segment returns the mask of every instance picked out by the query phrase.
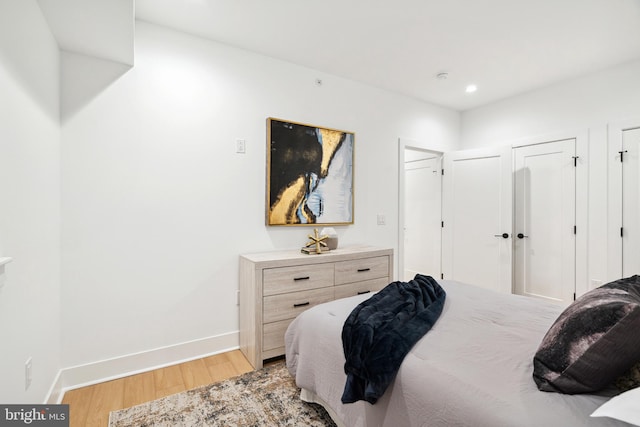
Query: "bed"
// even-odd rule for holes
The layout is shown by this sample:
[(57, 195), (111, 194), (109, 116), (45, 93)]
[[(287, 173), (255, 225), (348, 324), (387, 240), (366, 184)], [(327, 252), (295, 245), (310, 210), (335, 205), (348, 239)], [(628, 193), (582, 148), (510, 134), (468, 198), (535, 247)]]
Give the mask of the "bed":
[(437, 281), (447, 293), (442, 313), (432, 329), (417, 342), (404, 359), (394, 380), (380, 399), (373, 405), (364, 401), (342, 405), (341, 398), (345, 384), (344, 357), (341, 335), (343, 324), (353, 309), (371, 295), (362, 295), (321, 304), (304, 312), (291, 323), (285, 335), (287, 367), (301, 389), (301, 399), (323, 405), (338, 426), (460, 426), (489, 427), (510, 426), (581, 427), (588, 426), (617, 427), (630, 425), (610, 418), (593, 418), (589, 415), (611, 397), (607, 393), (569, 395), (539, 391), (532, 378), (532, 359), (543, 337), (564, 308), (533, 298), (502, 294), (453, 281)]

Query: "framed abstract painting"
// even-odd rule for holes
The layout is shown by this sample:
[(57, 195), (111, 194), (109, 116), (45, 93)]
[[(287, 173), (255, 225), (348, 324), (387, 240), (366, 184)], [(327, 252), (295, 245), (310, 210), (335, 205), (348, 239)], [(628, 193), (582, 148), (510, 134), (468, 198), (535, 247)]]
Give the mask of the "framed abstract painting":
[(355, 133), (298, 123), (272, 118), (267, 118), (267, 164), (266, 219), (267, 225), (281, 226), (326, 225), (340, 225), (353, 224), (353, 195), (353, 168)]

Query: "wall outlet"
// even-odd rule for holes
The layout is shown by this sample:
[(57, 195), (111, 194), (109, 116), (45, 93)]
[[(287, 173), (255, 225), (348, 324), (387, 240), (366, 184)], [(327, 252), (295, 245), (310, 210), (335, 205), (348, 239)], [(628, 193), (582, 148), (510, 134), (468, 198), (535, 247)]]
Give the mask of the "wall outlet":
[(30, 357), (26, 360), (25, 365), (25, 391), (28, 390), (32, 382), (32, 357)]
[(246, 152), (246, 140), (242, 139), (237, 139), (236, 142), (236, 153), (245, 154)]
[(377, 214), (377, 224), (380, 225), (385, 225), (386, 223), (386, 218), (384, 214)]

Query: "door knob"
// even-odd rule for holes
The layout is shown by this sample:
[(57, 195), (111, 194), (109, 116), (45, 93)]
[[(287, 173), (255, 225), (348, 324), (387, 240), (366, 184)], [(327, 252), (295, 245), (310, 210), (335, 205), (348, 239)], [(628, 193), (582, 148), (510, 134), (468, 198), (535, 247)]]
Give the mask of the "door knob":
[(497, 237), (501, 237), (505, 239), (509, 238), (509, 234), (507, 233), (503, 233), (501, 234), (497, 234), (493, 236)]
[(518, 233), (517, 236), (520, 239), (527, 238), (530, 236), (525, 235), (522, 233)]

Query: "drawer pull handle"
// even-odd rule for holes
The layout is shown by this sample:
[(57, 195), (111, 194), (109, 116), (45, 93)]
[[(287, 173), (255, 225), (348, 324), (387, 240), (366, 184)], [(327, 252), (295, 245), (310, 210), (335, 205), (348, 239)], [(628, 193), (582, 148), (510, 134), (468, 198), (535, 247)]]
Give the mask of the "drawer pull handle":
[(306, 277), (295, 277), (293, 280), (295, 281), (308, 280), (311, 278), (308, 276), (304, 276)]
[(369, 290), (365, 290), (367, 291), (361, 291), (357, 292), (357, 296), (358, 295), (366, 294), (372, 292)]
[(303, 302), (305, 303), (300, 303), (292, 305), (295, 307), (295, 308), (305, 306), (310, 305), (310, 302)]
[(370, 268), (361, 268), (363, 269), (358, 269), (357, 272), (365, 272), (370, 271)]

